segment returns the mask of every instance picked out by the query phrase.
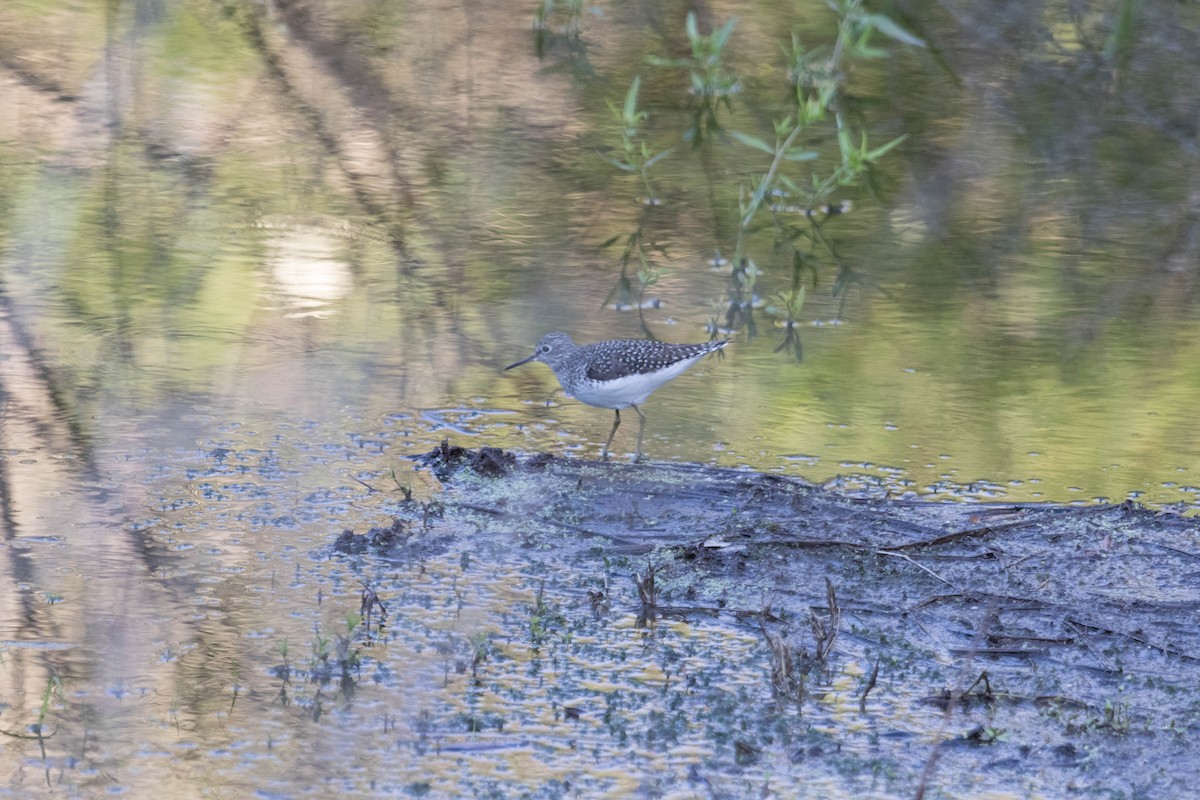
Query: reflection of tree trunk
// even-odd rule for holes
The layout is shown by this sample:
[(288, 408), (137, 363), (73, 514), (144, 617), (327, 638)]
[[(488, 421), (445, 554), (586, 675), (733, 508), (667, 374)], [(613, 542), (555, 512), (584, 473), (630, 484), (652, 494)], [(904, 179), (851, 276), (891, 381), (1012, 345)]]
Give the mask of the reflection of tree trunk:
[[(50, 757), (66, 755), (104, 762), (104, 749), (94, 745), (130, 728), (130, 717), (143, 711), (120, 700), (122, 692), (138, 683), (160, 642), (186, 640), (192, 634), (178, 628), (177, 616), (158, 617), (155, 611), (172, 607), (174, 601), (145, 576), (155, 569), (156, 556), (137, 534), (123, 534), (123, 499), (104, 486), (113, 476), (101, 476), (87, 432), (62, 399), (65, 393), (52, 366), (37, 352), (9, 297), (0, 295), (0, 523), (5, 546), (0, 548), (0, 638), (8, 641), (0, 674), (0, 693), (15, 709), (5, 727), (10, 730), (35, 722), (39, 699), (57, 679), (68, 692), (80, 687), (107, 689), (69, 707), (87, 707), (84, 714), (63, 713), (56, 702), (50, 705), (46, 721)], [(20, 751), (14, 746), (5, 766), (12, 767), (15, 758), (37, 758), (37, 746), (27, 742)]]
[[(94, 481), (96, 471), (88, 435), (64, 406), (63, 394), (58, 388), (52, 371), (36, 351), (29, 334), (14, 316), (10, 299), (0, 295), (0, 448), (27, 451), (43, 451), (70, 456), (79, 467), (79, 479)], [(6, 493), (0, 500), (7, 507), (11, 499)], [(0, 470), (9, 462), (0, 460)]]
[[(45, 383), (36, 374), (34, 359), (24, 357), (29, 351), (20, 344), (4, 298), (0, 296), (0, 453), (4, 454), (0, 460), (0, 533), (7, 544), (17, 539), (20, 531), (22, 508), (28, 509), (16, 495), (24, 491), (23, 484), (28, 475), (28, 465), (21, 465), (19, 470), (13, 470), (38, 441), (46, 437), (61, 438), (62, 430), (39, 420), (38, 411), (53, 410), (52, 394)], [(6, 579), (3, 583), (9, 587), (28, 583), (33, 571), (28, 552), (7, 546), (2, 549), (6, 560), (0, 567)], [(26, 591), (12, 594), (11, 602), (3, 602), (3, 617), (10, 625), (25, 626), (34, 614), (32, 595)]]
[[(373, 77), (369, 69), (359, 66), (350, 81), (346, 78), (346, 63), (331, 56), (332, 48), (317, 41), (305, 24), (308, 16), (284, 3), (282, 9), (292, 40), (277, 36), (266, 13), (257, 6), (238, 9), (236, 15), (281, 95), (294, 101), (296, 110), (306, 119), (318, 142), (336, 161), (357, 202), (385, 231), (397, 249), (404, 240), (402, 218), (414, 204), (411, 189), (399, 170), (403, 157), (384, 132), (388, 128), (392, 105), (385, 90)], [(296, 40), (310, 44), (309, 51), (294, 45)]]

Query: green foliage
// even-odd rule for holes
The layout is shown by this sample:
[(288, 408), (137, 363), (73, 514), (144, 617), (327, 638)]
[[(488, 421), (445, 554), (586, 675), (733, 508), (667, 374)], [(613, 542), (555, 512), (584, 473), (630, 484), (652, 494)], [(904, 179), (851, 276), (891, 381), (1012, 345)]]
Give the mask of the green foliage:
[(649, 205), (655, 201), (655, 194), (650, 182), (649, 171), (653, 166), (670, 154), (674, 148), (669, 148), (654, 154), (645, 139), (639, 137), (639, 128), (650, 118), (646, 111), (638, 109), (638, 96), (640, 89), (640, 76), (635, 76), (620, 108), (610, 101), (608, 105), (613, 114), (621, 124), (623, 158), (608, 159), (610, 163), (622, 170), (639, 175), (646, 191), (646, 201)]
[(469, 636), (469, 641), (471, 653), (471, 673), (473, 679), (478, 680), (480, 668), (496, 654), (491, 634), (485, 631), (477, 631)]
[(536, 594), (530, 615), (530, 639), (532, 648), (536, 650), (547, 641), (551, 633), (562, 628), (565, 623), (565, 619), (557, 605), (545, 601), (545, 585), (543, 580)]
[(311, 642), (311, 659), (310, 666), (316, 665), (317, 663), (327, 661), (331, 651), (331, 641), (330, 637), (324, 636), (318, 631), (314, 631), (314, 636)]
[[(701, 33), (696, 13), (688, 12), (685, 27), (691, 54), (683, 58), (649, 57), (653, 66), (687, 70), (692, 108), (691, 123), (680, 138), (696, 147), (715, 139), (730, 140), (768, 157), (763, 173), (748, 177), (739, 188), (727, 301), (714, 317), (711, 328), (732, 331), (745, 328), (752, 337), (758, 333), (754, 310), (762, 305), (787, 333), (777, 350), (786, 350), (798, 359), (803, 355), (797, 326), (807, 295), (806, 278), (815, 287), (827, 263), (837, 267), (831, 291), (844, 298), (848, 287), (867, 283), (838, 253), (835, 242), (822, 230), (825, 221), (849, 210), (849, 202), (835, 199), (838, 192), (871, 183), (871, 173), (881, 159), (907, 139), (904, 135), (873, 145), (866, 130), (852, 128), (842, 108), (848, 61), (883, 57), (887, 53), (873, 42), (881, 37), (915, 47), (924, 43), (884, 15), (865, 11), (861, 0), (830, 0), (830, 6), (839, 17), (836, 40), (830, 45), (807, 50), (795, 33), (783, 51), (791, 99), (786, 114), (772, 122), (772, 135), (722, 128), (717, 112), (733, 110), (732, 99), (743, 86), (726, 65), (737, 20), (731, 19), (707, 34)], [(654, 189), (651, 170), (675, 151), (653, 147), (644, 134), (650, 115), (638, 105), (642, 79), (636, 76), (621, 103), (607, 102), (620, 131), (620, 149), (606, 160), (620, 171), (636, 176), (645, 192), (642, 211), (632, 233), (610, 237), (601, 247), (623, 243), (620, 277), (604, 303), (643, 310), (646, 287), (656, 285), (665, 273), (656, 260), (663, 251), (656, 241), (653, 214), (663, 203)], [(792, 274), (788, 289), (767, 305), (755, 293), (763, 271), (758, 263), (781, 258)], [(838, 156), (829, 164), (809, 143), (821, 140), (836, 142)], [(774, 241), (770, 253), (751, 253), (758, 233), (771, 229)]]
[(62, 701), (64, 690), (61, 678), (57, 671), (52, 668), (50, 672), (39, 708), (38, 718), (35, 724), (35, 730), (40, 738), (45, 732), (44, 726), (48, 718), (52, 704)]
[[(802, 279), (807, 274), (815, 287), (825, 258), (837, 265), (838, 272), (833, 285), (834, 295), (843, 295), (848, 286), (864, 282), (838, 254), (835, 245), (823, 232), (823, 222), (848, 210), (848, 203), (833, 201), (837, 190), (863, 184), (878, 161), (907, 138), (903, 135), (879, 146), (871, 147), (866, 130), (852, 132), (839, 103), (845, 79), (845, 60), (855, 58), (877, 58), (887, 53), (870, 44), (876, 32), (902, 43), (922, 47), (923, 43), (884, 15), (865, 12), (860, 0), (830, 0), (830, 6), (839, 16), (838, 37), (831, 49), (807, 50), (793, 34), (790, 48), (784, 50), (794, 101), (788, 114), (774, 121), (774, 143), (750, 133), (735, 131), (730, 134), (739, 143), (772, 157), (763, 175), (750, 178), (748, 191), (742, 191), (730, 283), (730, 300), (725, 309), (724, 327), (731, 330), (745, 327), (754, 336), (755, 290), (760, 272), (750, 254), (750, 236), (764, 226), (760, 220), (764, 215), (774, 231), (774, 252), (785, 254), (791, 269), (790, 289), (766, 310), (779, 320), (787, 335), (776, 351), (786, 350), (799, 359), (803, 353), (796, 325), (807, 294)], [(800, 137), (819, 127), (833, 125), (840, 158), (835, 167), (822, 169), (818, 153), (801, 144)], [(807, 182), (792, 177), (786, 170), (793, 164), (810, 164)]]
[(717, 117), (717, 111), (723, 105), (727, 111), (731, 109), (731, 97), (742, 90), (741, 81), (730, 73), (724, 63), (725, 51), (730, 41), (736, 20), (732, 18), (719, 28), (706, 35), (700, 33), (695, 12), (689, 12), (686, 19), (686, 33), (692, 50), (690, 58), (672, 59), (652, 56), (647, 59), (654, 66), (688, 69), (690, 81), (690, 92), (697, 100), (692, 117), (692, 124), (683, 135), (684, 140), (698, 146), (703, 142), (705, 134), (719, 134), (723, 132)]
[(870, 13), (864, 10), (862, 0), (829, 0), (828, 5), (840, 17), (837, 47), (845, 49), (844, 56), (851, 58), (880, 58), (888, 55), (888, 51), (874, 47), (870, 43), (875, 33), (880, 33), (903, 44), (924, 48), (924, 42), (906, 31), (885, 15)]
[[(640, 317), (645, 289), (656, 284), (665, 273), (664, 269), (655, 263), (654, 257), (662, 251), (650, 234), (649, 224), (652, 213), (663, 203), (656, 194), (650, 178), (650, 170), (673, 152), (673, 147), (655, 153), (640, 132), (650, 116), (637, 105), (641, 83), (640, 76), (635, 76), (620, 108), (610, 101), (608, 106), (621, 128), (621, 157), (607, 159), (610, 163), (625, 172), (637, 175), (646, 194), (641, 200), (642, 211), (636, 228), (624, 238), (624, 246), (621, 258), (622, 269), (616, 285), (603, 303), (615, 302), (617, 308), (637, 307)], [(629, 274), (630, 266), (636, 263), (639, 288), (635, 293)], [(618, 235), (605, 242), (602, 247), (611, 246), (623, 238)]]

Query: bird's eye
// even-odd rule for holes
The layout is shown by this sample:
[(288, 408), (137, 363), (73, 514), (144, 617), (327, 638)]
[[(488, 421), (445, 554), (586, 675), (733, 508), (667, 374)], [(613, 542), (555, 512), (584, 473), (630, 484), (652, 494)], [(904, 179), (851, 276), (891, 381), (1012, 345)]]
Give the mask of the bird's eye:
[(547, 344), (543, 344), (540, 349), (542, 353), (549, 353), (553, 347)]

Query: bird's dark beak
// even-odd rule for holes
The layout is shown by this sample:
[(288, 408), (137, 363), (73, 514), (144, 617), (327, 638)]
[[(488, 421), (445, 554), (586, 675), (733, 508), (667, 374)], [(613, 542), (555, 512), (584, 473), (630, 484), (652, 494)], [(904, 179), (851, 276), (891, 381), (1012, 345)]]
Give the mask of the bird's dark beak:
[(538, 353), (534, 352), (536, 353), (522, 360), (512, 364), (504, 368), (506, 371), (530, 362), (536, 359)]

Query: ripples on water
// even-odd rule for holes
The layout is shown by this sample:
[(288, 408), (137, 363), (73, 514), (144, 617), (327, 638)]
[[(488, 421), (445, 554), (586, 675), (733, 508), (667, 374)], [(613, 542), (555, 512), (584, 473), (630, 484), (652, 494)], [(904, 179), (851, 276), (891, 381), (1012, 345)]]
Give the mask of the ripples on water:
[[(617, 6), (585, 19), (579, 40), (544, 28), (538, 57), (526, 9), (275, 5), (263, 16), (249, 6), (112, 4), (0, 8), (0, 184), (0, 479), (5, 585), (0, 616), (0, 700), (6, 732), (23, 735), (4, 748), (8, 792), (232, 792), (240, 795), (403, 794), (740, 792), (746, 773), (799, 777), (832, 795), (878, 791), (875, 735), (847, 716), (845, 700), (867, 667), (848, 655), (810, 709), (802, 740), (737, 762), (731, 744), (756, 723), (765, 659), (757, 632), (712, 621), (634, 629), (629, 565), (554, 563), (555, 545), (477, 520), (479, 540), (455, 551), (437, 549), (439, 481), (404, 460), (442, 441), (595, 457), (612, 415), (564, 398), (548, 369), (502, 372), (548, 330), (567, 329), (580, 341), (653, 332), (668, 341), (702, 341), (721, 308), (738, 196), (765, 165), (753, 149), (720, 142), (695, 150), (677, 140), (688, 119), (675, 80), (646, 66), (644, 55), (679, 50), (681, 25)], [(1053, 9), (979, 8), (977, 26), (935, 10), (910, 21), (941, 48), (856, 66), (852, 112), (867, 126), (911, 137), (881, 165), (878, 187), (823, 229), (866, 283), (832, 298), (834, 264), (822, 265), (802, 312), (802, 359), (774, 351), (784, 334), (764, 315), (790, 277), (762, 240), (759, 338), (739, 332), (723, 359), (708, 359), (647, 402), (647, 454), (663, 461), (695, 461), (796, 475), (851, 495), (963, 501), (1139, 502), (1193, 512), (1200, 506), (1194, 181), (1173, 119), (1194, 100), (1194, 67), (1173, 37), (1191, 10), (1159, 8), (1141, 23), (1136, 53), (1100, 77), (1072, 52), (1109, 35), (1063, 37), (1070, 26), (1102, 24)], [(640, 72), (653, 146), (678, 148), (663, 164), (651, 224), (663, 272), (640, 309), (615, 310), (620, 244), (647, 210), (639, 188), (607, 162), (620, 135), (603, 101), (618, 100)], [(829, 11), (818, 3), (738, 16), (733, 67), (747, 78), (727, 125), (765, 137), (785, 84), (768, 57), (793, 26), (812, 44), (829, 36)], [(387, 526), (408, 491), (435, 533), (404, 558), (342, 557), (329, 548), (343, 530)], [(939, 717), (903, 697), (871, 711), (917, 739), (931, 736)], [(365, 583), (387, 604), (388, 626), (367, 636), (357, 615)], [(586, 593), (612, 578), (613, 611), (596, 620)], [(833, 729), (849, 755), (828, 761)], [(631, 451), (634, 432), (622, 429), (613, 450)], [(1039, 38), (1043, 15), (1066, 19)], [(554, 635), (534, 643), (534, 617)]]

